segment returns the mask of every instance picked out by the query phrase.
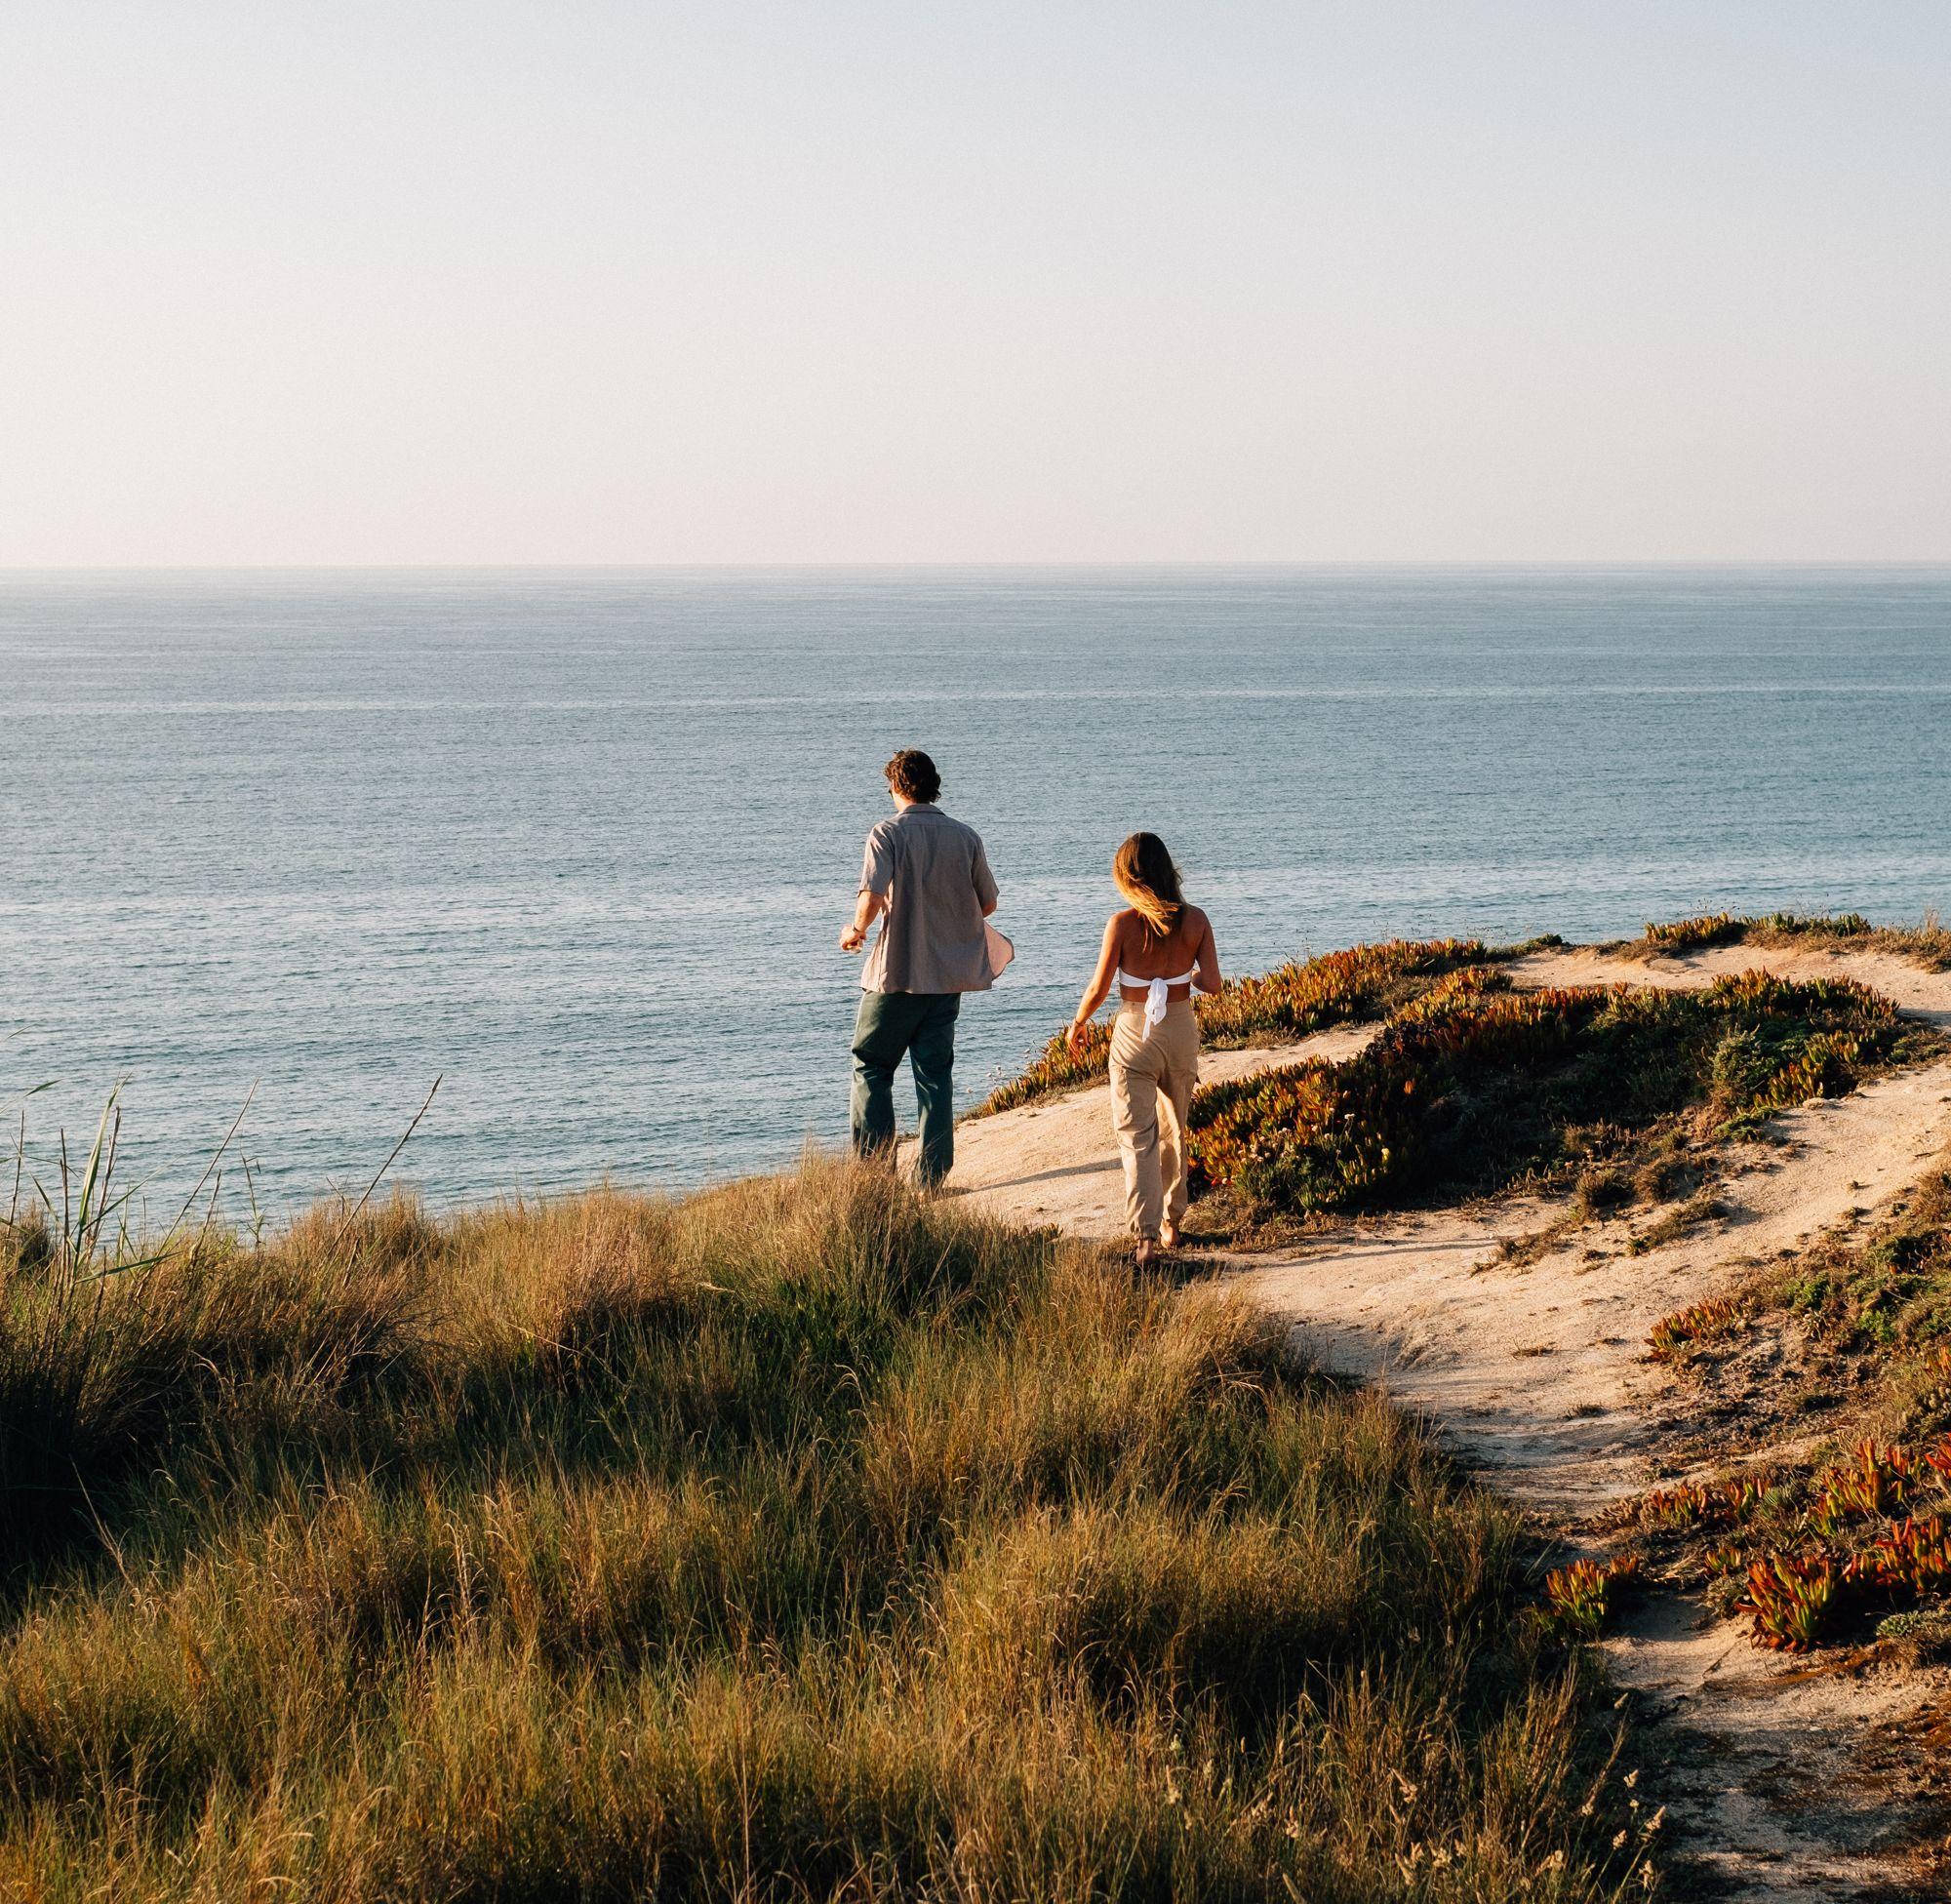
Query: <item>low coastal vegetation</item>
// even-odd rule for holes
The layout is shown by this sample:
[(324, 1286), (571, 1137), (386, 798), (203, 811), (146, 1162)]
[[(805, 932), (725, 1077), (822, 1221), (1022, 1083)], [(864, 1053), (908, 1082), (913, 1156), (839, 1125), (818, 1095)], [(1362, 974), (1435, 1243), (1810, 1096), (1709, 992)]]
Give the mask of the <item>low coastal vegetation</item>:
[(0, 1895), (35, 1900), (902, 1899), (1602, 1900), (1652, 1889), (1652, 1839), (1614, 1761), (1616, 1720), (1582, 1653), (1540, 1618), (1515, 1513), (1459, 1478), (1405, 1417), (1295, 1368), (1271, 1324), (1236, 1303), (1132, 1275), (1083, 1246), (981, 1221), (871, 1173), (820, 1166), (676, 1202), (603, 1193), (434, 1219), (411, 1203), (316, 1211), (257, 1247), (207, 1232), (125, 1268), (100, 1238), (73, 1250), (28, 1220), (0, 1240), (0, 1499), (7, 1559), (0, 1639)]
[[(1266, 973), (1229, 982), (1219, 995), (1195, 999), (1203, 1043), (1213, 1048), (1294, 1040), (1336, 1024), (1375, 1020), (1416, 998), (1448, 973), (1507, 956), (1474, 940), (1443, 939), (1364, 944), (1282, 966)], [(1110, 1042), (1110, 1023), (1101, 1019), (1092, 1025), (1080, 1051), (1073, 1054), (1059, 1032), (1024, 1072), (993, 1092), (976, 1114), (982, 1115), (1003, 1111), (1096, 1081), (1105, 1074)]]
[[(1573, 1188), (1581, 1220), (1633, 1201), (1661, 1203), (1700, 1185), (1688, 1152), (1757, 1130), (1772, 1114), (1815, 1096), (1837, 1094), (1932, 1042), (1884, 996), (1847, 978), (1781, 979), (1758, 971), (1727, 975), (1693, 990), (1607, 985), (1514, 988), (1506, 968), (1521, 949), (1451, 939), (1362, 945), (1237, 982), (1199, 1004), (1204, 1041), (1215, 1046), (1276, 1043), (1343, 1023), (1380, 1023), (1373, 1043), (1351, 1058), (1305, 1060), (1200, 1091), (1192, 1105), (1190, 1154), (1195, 1195), (1223, 1192), (1222, 1229), (1379, 1206), (1433, 1194), (1479, 1195), (1521, 1183)], [(1719, 916), (1650, 929), (1644, 951), (1736, 941), (1745, 933), (1873, 941), (1924, 958), (1941, 935), (1933, 925), (1896, 933), (1853, 918), (1741, 920)], [(1098, 1024), (1075, 1056), (1058, 1036), (1023, 1074), (995, 1091), (977, 1114), (1007, 1110), (1093, 1081), (1103, 1073), (1109, 1030)], [(1662, 1219), (1673, 1237), (1718, 1212), (1705, 1191)], [(1668, 1239), (1650, 1231), (1641, 1249)]]
[(1951, 932), (1931, 913), (1916, 927), (1877, 927), (1860, 914), (1807, 915), (1779, 912), (1756, 917), (1718, 913), (1660, 923), (1648, 923), (1642, 937), (1613, 948), (1630, 956), (1652, 957), (1679, 955), (1717, 946), (1742, 944), (1771, 948), (1803, 947), (1883, 952), (1902, 957), (1933, 971), (1951, 971)]
[(1739, 1132), (1785, 1106), (1849, 1090), (1866, 1072), (1894, 1058), (1908, 1035), (1891, 1002), (1847, 979), (1786, 981), (1753, 971), (1691, 991), (1600, 986), (1515, 990), (1499, 970), (1475, 965), (1455, 971), (1396, 1011), (1367, 1049), (1344, 1061), (1312, 1060), (1200, 1091), (1193, 1105), (1190, 1152), (1196, 1186), (1227, 1188), (1249, 1217), (1301, 1216), (1378, 1206), (1431, 1193), (1476, 1194), (1578, 1171), (1582, 1198), (1596, 1206), (1610, 1180), (1630, 1197), (1632, 1173), (1660, 1168), (1649, 1146)]
[[(1666, 1317), (1652, 1330), (1651, 1354), (1675, 1364), (1701, 1388), (1742, 1382), (1738, 1458), (1701, 1479), (1661, 1486), (1633, 1503), (1624, 1518), (1630, 1545), (1674, 1585), (1703, 1587), (1721, 1610), (1745, 1622), (1758, 1645), (1792, 1651), (1881, 1641), (1904, 1650), (1951, 1658), (1951, 1170), (1940, 1166), (1901, 1198), (1874, 1227), (1845, 1226), (1805, 1251), (1758, 1270), (1745, 1287)], [(1810, 1435), (1827, 1417), (1839, 1417), (1827, 1434)]]

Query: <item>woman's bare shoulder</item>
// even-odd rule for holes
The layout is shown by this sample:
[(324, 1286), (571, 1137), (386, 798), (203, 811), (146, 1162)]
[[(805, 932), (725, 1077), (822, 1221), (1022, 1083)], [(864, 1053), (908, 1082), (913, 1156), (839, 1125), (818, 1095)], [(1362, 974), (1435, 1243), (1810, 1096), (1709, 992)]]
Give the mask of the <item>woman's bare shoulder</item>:
[(1203, 908), (1188, 902), (1184, 907), (1183, 926), (1188, 934), (1196, 939), (1203, 936), (1211, 928), (1210, 918)]

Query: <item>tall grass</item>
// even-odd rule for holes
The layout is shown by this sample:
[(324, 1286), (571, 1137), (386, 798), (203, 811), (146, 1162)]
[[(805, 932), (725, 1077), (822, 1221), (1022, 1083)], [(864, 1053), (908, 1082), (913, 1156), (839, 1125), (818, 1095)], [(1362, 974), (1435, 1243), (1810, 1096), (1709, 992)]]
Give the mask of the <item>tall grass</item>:
[(201, 1241), (81, 1297), (10, 1238), (0, 1351), (8, 1553), (0, 1642), (0, 1895), (42, 1900), (820, 1898), (1589, 1899), (1641, 1892), (1647, 1840), (1632, 1833), (1581, 1661), (1553, 1651), (1525, 1608), (1528, 1564), (1512, 1514), (1457, 1478), (1404, 1417), (1296, 1370), (1268, 1323), (1235, 1304), (1120, 1274), (1088, 1250), (917, 1201), (885, 1176), (818, 1166), (678, 1203), (603, 1193), (432, 1221), (410, 1203), (319, 1210), (259, 1250)]

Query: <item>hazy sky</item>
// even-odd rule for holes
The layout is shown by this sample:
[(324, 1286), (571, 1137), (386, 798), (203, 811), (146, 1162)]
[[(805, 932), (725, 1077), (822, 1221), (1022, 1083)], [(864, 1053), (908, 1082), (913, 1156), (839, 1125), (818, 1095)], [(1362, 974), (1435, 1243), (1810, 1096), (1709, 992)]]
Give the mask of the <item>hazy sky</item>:
[(1537, 0), (1537, 4), (1140, 4), (496, 0), (6, 0), (0, 7), (0, 564), (1154, 560), (1951, 559), (1951, 5), (1945, 0)]

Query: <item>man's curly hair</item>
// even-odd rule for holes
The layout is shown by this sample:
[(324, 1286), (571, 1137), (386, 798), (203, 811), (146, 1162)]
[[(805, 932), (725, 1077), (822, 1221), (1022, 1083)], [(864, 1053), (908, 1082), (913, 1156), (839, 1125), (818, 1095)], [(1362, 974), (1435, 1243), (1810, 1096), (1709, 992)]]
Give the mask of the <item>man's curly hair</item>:
[(886, 766), (885, 774), (890, 785), (896, 792), (912, 801), (931, 805), (938, 799), (941, 785), (939, 774), (929, 755), (919, 750), (905, 748), (896, 753)]

